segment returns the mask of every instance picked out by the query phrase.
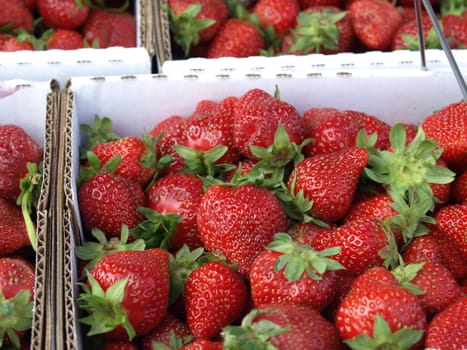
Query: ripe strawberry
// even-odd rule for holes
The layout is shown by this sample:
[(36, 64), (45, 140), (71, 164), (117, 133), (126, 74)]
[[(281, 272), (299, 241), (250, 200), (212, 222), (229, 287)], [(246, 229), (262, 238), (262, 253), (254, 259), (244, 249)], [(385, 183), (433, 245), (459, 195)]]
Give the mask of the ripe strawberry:
[(286, 303), (276, 303), (257, 309), (253, 310), (243, 318), (241, 326), (229, 326), (224, 329), (224, 349), (228, 350), (264, 347), (283, 350), (288, 349), (336, 350), (340, 348), (340, 341), (335, 327), (328, 321), (317, 311), (310, 307)]
[(467, 202), (467, 169), (457, 176), (455, 180), (452, 184), (451, 191), (451, 196), (454, 203), (460, 203)]
[(338, 226), (333, 224), (327, 226), (320, 226), (312, 222), (298, 222), (298, 223), (289, 228), (287, 231), (292, 237), (295, 242), (302, 244), (309, 245), (315, 247), (316, 240), (324, 240), (328, 236), (329, 232)]
[(223, 350), (223, 343), (220, 341), (212, 341), (204, 339), (196, 339), (190, 343), (179, 348), (179, 350)]
[(288, 302), (300, 305), (310, 306), (319, 311), (323, 310), (328, 306), (335, 296), (338, 280), (336, 270), (343, 267), (332, 259), (332, 255), (338, 252), (336, 248), (318, 252), (309, 246), (293, 242), (289, 235), (277, 233), (273, 241), (268, 245), (264, 251), (257, 256), (252, 265), (249, 277), (254, 305), (258, 308), (272, 303), (283, 302)]
[(265, 91), (260, 89), (251, 89), (242, 96), (239, 99), (234, 110), (234, 115), (233, 134), (235, 143), (242, 154), (249, 158), (255, 158), (252, 153), (250, 146), (256, 146), (266, 148), (274, 143), (274, 137), (279, 125), (283, 126), (289, 137), (290, 141), (299, 145), (303, 141), (304, 135), (304, 126), (303, 119), (294, 106), (271, 95)]
[(346, 12), (335, 6), (312, 6), (299, 13), (297, 18), (297, 22), (289, 34), (286, 35), (282, 43), (282, 52), (292, 54), (301, 54), (318, 53), (331, 54), (350, 51), (352, 47), (354, 39), (354, 34), (352, 26)]
[(458, 49), (462, 49), (467, 47), (467, 34), (466, 36), (467, 28), (467, 10), (462, 14), (446, 14), (441, 17), (442, 28), (451, 48)]
[(157, 248), (140, 251), (131, 250), (112, 253), (99, 260), (89, 273), (86, 284), (82, 284), (83, 290), (78, 299), (78, 306), (89, 314), (80, 321), (91, 327), (88, 334), (104, 334), (108, 339), (117, 340), (131, 340), (136, 336), (140, 336), (146, 334), (161, 324), (166, 314), (168, 304), (169, 288), (169, 256), (165, 250)]
[(288, 183), (289, 190), (295, 194), (303, 191), (304, 197), (313, 202), (310, 213), (314, 217), (321, 220), (332, 222), (342, 219), (352, 203), (359, 178), (368, 161), (368, 152), (365, 148), (350, 147), (333, 153), (316, 155), (305, 159), (294, 168), (290, 176)]
[(77, 49), (84, 48), (84, 41), (83, 37), (80, 32), (75, 30), (61, 29), (54, 30), (49, 38), (47, 38), (46, 42), (49, 49), (73, 50)]
[(178, 223), (176, 230), (170, 240), (168, 245), (169, 251), (178, 251), (185, 243), (190, 249), (194, 249), (202, 245), (197, 223), (197, 218), (196, 214), (202, 197), (204, 195), (203, 182), (199, 177), (189, 174), (182, 174), (177, 173), (164, 176), (155, 182), (146, 192), (147, 202), (148, 207), (162, 214), (178, 214), (181, 218), (181, 222)]
[(402, 17), (396, 6), (389, 2), (381, 0), (376, 1), (372, 0), (355, 0), (350, 6), (348, 10), (348, 15), (350, 19), (357, 38), (369, 49), (376, 50), (384, 50), (389, 48), (396, 32), (402, 24)]
[(252, 9), (252, 12), (257, 15), (260, 24), (263, 28), (272, 27), (277, 37), (281, 37), (289, 31), (295, 22), (300, 10), (299, 0), (258, 0)]
[(210, 42), (206, 56), (207, 58), (230, 57), (241, 57), (258, 56), (261, 50), (265, 48), (265, 40), (255, 25), (248, 21), (235, 18), (229, 18), (224, 23), (212, 41)]
[(343, 113), (357, 120), (359, 125), (359, 130), (364, 129), (367, 135), (370, 135), (377, 132), (377, 139), (376, 143), (373, 147), (380, 149), (387, 149), (389, 146), (389, 134), (391, 127), (389, 124), (377, 117), (363, 112), (351, 110), (344, 110)]
[(197, 215), (198, 228), (205, 248), (211, 252), (224, 255), (229, 263), (236, 263), (241, 274), (248, 275), (251, 265), (256, 257), (272, 239), (275, 233), (285, 231), (287, 224), (287, 217), (277, 198), (267, 189), (246, 184), (233, 187), (225, 185), (215, 185), (208, 188), (201, 200)]
[(425, 117), (421, 124), (427, 138), (434, 139), (443, 150), (441, 158), (445, 160), (452, 169), (463, 171), (467, 166), (467, 154), (465, 151), (467, 148), (467, 122), (465, 116), (467, 113), (467, 102), (458, 102), (447, 105), (437, 112)]
[(28, 32), (32, 32), (33, 26), (33, 18), (31, 12), (29, 11), (23, 6), (14, 0), (0, 0), (0, 27), (10, 24), (12, 27), (12, 29), (23, 29)]
[(31, 244), (27, 232), (24, 220), (20, 207), (5, 199), (0, 196), (0, 256), (2, 256), (13, 253), (23, 247), (30, 246)]
[(39, 14), (43, 20), (46, 27), (51, 28), (73, 29), (77, 29), (84, 24), (89, 14), (90, 10), (83, 0), (37, 0), (37, 7)]
[[(417, 296), (408, 290), (398, 285), (396, 280), (389, 271), (382, 267), (376, 267), (365, 272), (354, 280), (351, 290), (343, 300), (336, 316), (336, 323), (340, 336), (346, 341), (351, 340), (356, 343), (361, 335), (377, 339), (381, 336), (387, 336), (383, 343), (383, 337), (379, 344), (396, 344), (407, 339), (408, 335), (406, 337), (393, 335), (398, 331), (413, 332), (419, 336), (410, 338), (412, 342), (400, 348), (408, 349), (415, 343), (419, 341), (426, 326), (426, 317)], [(378, 327), (374, 327), (375, 321), (377, 325), (385, 323), (393, 337), (389, 337), (385, 334), (379, 334)], [(373, 274), (373, 269), (377, 269), (377, 274)]]
[(467, 204), (454, 204), (450, 205), (443, 206), (435, 215), (436, 225), (437, 230), (442, 234), (448, 237), (455, 242), (462, 252), (465, 258), (467, 258), (467, 234), (466, 236), (467, 228)]
[[(417, 25), (417, 19), (415, 18), (400, 26), (392, 40), (391, 46), (391, 50), (405, 49), (414, 50), (419, 50), (418, 30)], [(426, 49), (441, 49), (441, 45), (437, 35), (433, 28), (433, 26), (430, 17), (426, 14), (422, 16), (422, 28), (424, 36), (424, 44)]]
[(229, 11), (227, 5), (221, 0), (203, 0), (199, 1), (189, 0), (168, 0), (169, 11), (170, 27), (172, 38), (181, 48), (185, 57), (190, 55), (191, 48), (201, 43), (205, 43), (213, 39), (223, 24), (227, 19), (229, 15)]
[(143, 350), (154, 350), (153, 343), (155, 342), (158, 344), (164, 344), (168, 346), (172, 346), (171, 341), (174, 336), (178, 339), (183, 343), (189, 336), (189, 329), (186, 323), (175, 317), (172, 313), (168, 312), (165, 317), (162, 323), (156, 328), (151, 332), (144, 336), (141, 341), (142, 347)]
[(183, 117), (179, 115), (172, 115), (160, 121), (155, 125), (154, 126), (149, 133), (149, 134), (155, 138), (156, 138), (162, 133), (166, 133), (167, 129), (183, 121)]
[(37, 0), (15, 0), (16, 2), (21, 4), (27, 8), (31, 13), (35, 13), (35, 12), (37, 9)]
[(126, 47), (136, 47), (136, 20), (134, 15), (124, 12), (117, 12), (96, 8), (91, 10), (87, 19), (82, 28), (84, 38), (88, 45), (92, 47), (104, 48), (117, 46)]
[(12, 343), (16, 349), (20, 347), (20, 338), (24, 335), (26, 331), (32, 327), (32, 320), (34, 293), (35, 277), (35, 267), (28, 261), (22, 258), (14, 257), (4, 257), (0, 259), (0, 301), (2, 306), (0, 314), (3, 321), (0, 330), (0, 343), (2, 347)]
[(19, 39), (18, 37), (12, 37), (3, 43), (2, 47), (2, 51), (7, 52), (12, 52), (28, 50), (32, 51), (35, 50), (34, 44), (31, 41)]
[(451, 305), (434, 317), (428, 325), (425, 337), (425, 349), (441, 349), (450, 350), (463, 349), (467, 347), (467, 341), (465, 336), (467, 329), (467, 296), (464, 296), (456, 302)]
[(145, 206), (145, 195), (140, 185), (133, 181), (111, 173), (104, 172), (95, 174), (78, 188), (78, 201), (83, 225), (88, 234), (94, 228), (98, 228), (105, 232), (107, 237), (119, 237), (123, 223), (131, 229), (133, 228), (143, 219), (137, 208)]
[(15, 201), (20, 193), (20, 179), (24, 177), (27, 173), (27, 162), (38, 163), (42, 162), (43, 152), (41, 147), (22, 127), (15, 125), (0, 125), (0, 196), (9, 200)]

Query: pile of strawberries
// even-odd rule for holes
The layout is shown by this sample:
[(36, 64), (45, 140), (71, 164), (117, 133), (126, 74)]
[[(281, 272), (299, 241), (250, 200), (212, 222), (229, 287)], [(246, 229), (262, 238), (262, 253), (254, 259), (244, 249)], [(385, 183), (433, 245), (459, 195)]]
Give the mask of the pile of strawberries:
[(0, 347), (28, 348), (29, 341), (28, 332), (32, 325), (35, 276), (35, 253), (36, 243), (35, 226), (33, 220), (34, 212), (41, 189), (42, 177), (40, 172), (43, 155), (42, 148), (21, 126), (9, 124), (0, 126), (0, 292)]
[(132, 6), (128, 0), (38, 0), (0, 0), (0, 51), (37, 50), (57, 49), (70, 50), (88, 47), (97, 48), (105, 48), (114, 46), (131, 47), (136, 47), (136, 21), (132, 11)]
[(294, 106), (280, 99), (278, 90), (274, 93), (252, 88), (241, 96), (229, 96), (220, 101), (200, 100), (190, 116), (172, 115), (159, 122), (146, 135), (121, 137), (113, 132), (111, 119), (95, 117), (95, 124), (81, 126), (88, 138), (82, 149), (77, 196), (86, 242), (75, 250), (81, 266), (79, 304), (85, 348), (120, 349), (402, 349), (466, 349), (467, 315), (467, 102), (454, 102), (423, 118), (419, 125), (405, 124), (391, 125), (363, 111), (311, 107), (301, 115)]
[[(330, 54), (342, 52), (363, 52), (373, 50), (380, 50), (384, 51), (402, 49), (418, 50), (419, 46), (413, 0), (388, 1), (384, 0), (262, 0), (252, 1), (230, 0), (167, 0), (168, 6), (173, 52), (175, 58), (182, 58), (199, 56), (211, 58), (224, 57), (244, 57), (262, 55), (301, 54), (319, 53)], [(431, 0), (443, 30), (452, 48), (467, 48), (467, 8), (464, 0)], [(422, 23), (426, 48), (442, 48), (427, 13), (423, 10)]]

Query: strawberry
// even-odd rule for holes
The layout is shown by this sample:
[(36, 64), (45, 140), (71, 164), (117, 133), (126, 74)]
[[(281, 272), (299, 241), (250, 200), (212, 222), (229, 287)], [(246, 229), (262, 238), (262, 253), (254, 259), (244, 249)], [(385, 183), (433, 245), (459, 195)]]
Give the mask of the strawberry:
[(23, 29), (28, 32), (32, 32), (33, 26), (33, 18), (31, 12), (29, 11), (23, 6), (14, 0), (0, 0), (0, 27), (7, 25), (11, 25), (12, 29)]
[(88, 234), (94, 228), (98, 228), (105, 232), (108, 237), (119, 237), (123, 223), (132, 229), (143, 219), (141, 214), (137, 212), (137, 208), (145, 206), (145, 195), (140, 185), (136, 182), (111, 173), (102, 172), (94, 175), (88, 180), (81, 184), (78, 189), (78, 201), (83, 225)]
[(452, 201), (455, 203), (460, 203), (467, 202), (467, 169), (462, 172), (462, 173), (458, 175), (453, 183), (452, 182), (451, 193)]
[(370, 115), (366, 113), (358, 111), (350, 110), (344, 110), (343, 113), (357, 120), (359, 125), (359, 130), (363, 128), (368, 136), (374, 133), (378, 134), (376, 143), (373, 147), (380, 149), (387, 149), (389, 146), (389, 134), (391, 127), (390, 125), (374, 115)]
[(13, 253), (24, 247), (31, 245), (27, 232), (21, 209), (17, 206), (4, 198), (0, 197), (0, 231), (1, 235), (0, 244), (0, 256)]
[(298, 145), (304, 140), (304, 126), (303, 119), (294, 106), (271, 95), (265, 91), (260, 89), (251, 89), (241, 96), (238, 101), (234, 110), (233, 133), (235, 144), (242, 154), (249, 158), (255, 158), (250, 148), (254, 146), (266, 148), (274, 143), (274, 137), (279, 125), (283, 126), (290, 140)]
[(55, 29), (51, 34), (51, 35), (46, 41), (47, 45), (49, 49), (73, 50), (77, 49), (84, 48), (84, 40), (80, 32), (75, 30), (61, 29)]
[(229, 15), (229, 11), (227, 5), (221, 0), (203, 0), (199, 1), (187, 0), (168, 0), (170, 28), (172, 37), (176, 44), (178, 44), (182, 50), (185, 57), (189, 56), (192, 47), (202, 43), (208, 42), (213, 39), (223, 24), (227, 19)]
[(252, 9), (252, 11), (258, 18), (260, 25), (264, 28), (271, 26), (278, 37), (281, 37), (288, 32), (295, 22), (300, 10), (299, 0), (258, 0)]
[(465, 258), (467, 258), (467, 219), (466, 221), (467, 213), (467, 204), (453, 204), (451, 205), (447, 205), (443, 207), (435, 214), (436, 226), (437, 230), (442, 234), (450, 238), (461, 250)]
[(341, 0), (300, 0), (300, 6), (302, 10), (312, 6), (335, 6), (340, 7), (343, 1)]
[(293, 169), (288, 182), (288, 187), (291, 192), (296, 194), (303, 191), (304, 197), (313, 202), (310, 213), (314, 217), (321, 220), (332, 222), (342, 219), (349, 208), (353, 200), (359, 178), (368, 161), (368, 152), (365, 148), (350, 147), (333, 153), (325, 154), (321, 154), (306, 158)]
[(467, 167), (467, 154), (465, 151), (467, 148), (467, 124), (465, 116), (467, 113), (467, 102), (457, 102), (448, 105), (442, 108), (438, 111), (422, 119), (421, 126), (425, 132), (426, 138), (434, 139), (443, 150), (441, 157), (447, 162), (450, 168), (461, 171)]
[(156, 139), (161, 134), (165, 133), (168, 129), (174, 125), (176, 125), (183, 121), (183, 117), (179, 115), (172, 115), (166, 118), (165, 118), (160, 121), (155, 125), (154, 126), (149, 133), (150, 135)]
[(312, 222), (299, 222), (288, 229), (287, 231), (292, 237), (295, 242), (302, 244), (313, 246), (314, 248), (316, 240), (322, 240), (327, 238), (329, 231), (334, 229), (338, 226), (333, 224), (325, 226), (321, 226), (316, 224)]
[(301, 54), (318, 53), (331, 54), (350, 51), (352, 47), (354, 38), (354, 34), (350, 20), (346, 13), (339, 8), (334, 6), (312, 6), (299, 13), (297, 18), (297, 22), (290, 32), (284, 39), (282, 43), (282, 52), (293, 54)]
[(2, 51), (7, 52), (12, 52), (28, 50), (31, 51), (36, 50), (35, 46), (34, 45), (31, 41), (22, 39), (22, 38), (17, 37), (13, 37), (8, 40), (4, 42), (2, 47)]
[(84, 1), (78, 0), (37, 0), (37, 7), (39, 14), (42, 18), (46, 27), (51, 28), (73, 29), (77, 29), (83, 25), (87, 19), (90, 11), (89, 7), (85, 3)]
[(305, 131), (305, 136), (312, 139), (311, 143), (305, 146), (304, 150), (305, 156), (311, 156), (316, 154), (331, 153), (347, 147), (351, 147), (355, 146), (355, 140), (359, 127), (358, 120), (347, 114), (334, 108), (312, 108), (305, 111), (303, 115)]
[(169, 311), (165, 317), (162, 323), (156, 328), (151, 332), (144, 336), (141, 341), (143, 350), (154, 350), (153, 343), (164, 344), (168, 346), (172, 346), (172, 340), (174, 337), (178, 339), (183, 343), (189, 336), (189, 329), (186, 323), (182, 321), (171, 313)]
[(355, 0), (350, 6), (348, 10), (348, 14), (357, 38), (369, 49), (376, 50), (384, 50), (389, 48), (396, 32), (402, 24), (402, 17), (396, 6), (389, 2), (381, 0)]
[[(405, 49), (414, 50), (418, 50), (419, 48), (418, 30), (417, 25), (417, 19), (415, 18), (400, 26), (392, 40), (391, 46), (391, 50)], [(424, 36), (424, 44), (426, 49), (441, 49), (441, 45), (437, 35), (433, 28), (433, 26), (430, 17), (426, 14), (422, 16), (422, 29)]]
[(92, 47), (104, 48), (116, 46), (127, 47), (136, 47), (136, 20), (134, 15), (124, 12), (118, 12), (97, 8), (96, 8), (91, 10), (87, 19), (82, 28), (83, 35), (86, 43)]
[(185, 244), (191, 249), (202, 246), (200, 235), (198, 229), (196, 213), (203, 195), (204, 195), (203, 182), (199, 177), (189, 174), (182, 174), (176, 173), (164, 176), (158, 180), (147, 190), (146, 194), (148, 207), (162, 214), (172, 213), (180, 216), (182, 221), (177, 224), (176, 230), (170, 240), (168, 247), (170, 251), (177, 251)]
[(458, 49), (462, 49), (467, 48), (467, 34), (466, 36), (467, 28), (467, 10), (462, 14), (444, 14), (441, 18), (442, 28), (451, 48)]
[[(419, 300), (412, 292), (398, 285), (397, 281), (388, 270), (382, 267), (374, 267), (355, 279), (350, 291), (342, 302), (336, 316), (336, 324), (340, 335), (352, 348), (354, 343), (357, 347), (357, 342), (366, 340), (367, 344), (373, 340), (379, 344), (388, 344), (398, 345), (402, 348), (408, 349), (420, 340), (426, 325), (426, 317)], [(378, 274), (372, 273), (376, 269)], [(409, 341), (408, 345), (405, 341)]]
[(240, 274), (221, 262), (215, 261), (211, 261), (196, 269), (190, 273), (186, 282), (184, 292), (185, 307), (187, 323), (191, 333), (195, 338), (205, 339), (210, 340), (216, 337), (224, 327), (236, 321), (242, 317), (247, 304), (248, 294), (248, 290), (245, 282)]
[(434, 317), (428, 325), (426, 330), (425, 341), (425, 349), (444, 349), (449, 350), (462, 349), (467, 347), (467, 341), (465, 336), (467, 329), (467, 296), (464, 296)]
[(241, 349), (254, 349), (263, 347), (280, 350), (295, 349), (336, 350), (340, 348), (340, 341), (336, 330), (333, 325), (328, 321), (317, 311), (312, 308), (307, 306), (284, 303), (276, 303), (253, 310), (243, 318), (241, 326), (229, 326), (224, 329), (224, 349), (228, 350)]
[(219, 341), (212, 341), (204, 339), (196, 339), (190, 343), (179, 348), (179, 350), (223, 350), (223, 343)]
[(248, 275), (251, 265), (256, 257), (272, 239), (275, 232), (283, 232), (287, 225), (287, 217), (279, 201), (268, 189), (245, 184), (234, 187), (220, 184), (209, 187), (202, 198), (198, 209), (197, 218), (198, 227), (204, 247), (211, 252), (224, 255), (229, 263), (236, 263), (241, 274)]
[(210, 42), (206, 56), (207, 58), (230, 57), (241, 57), (258, 56), (261, 50), (265, 48), (265, 41), (259, 30), (255, 25), (248, 21), (235, 18), (229, 18), (224, 23), (212, 41)]
[(16, 348), (20, 348), (20, 339), (28, 329), (32, 327), (33, 306), (35, 278), (35, 267), (28, 261), (22, 258), (14, 257), (4, 257), (0, 259), (0, 291), (1, 315), (2, 323), (0, 327), (0, 347), (11, 343)]
[(35, 13), (35, 12), (37, 9), (37, 0), (16, 0), (16, 2), (21, 4), (27, 8), (31, 13)]
[(141, 336), (156, 328), (162, 323), (167, 311), (169, 291), (169, 260), (168, 253), (164, 250), (157, 248), (140, 251), (131, 250), (112, 253), (99, 260), (89, 273), (87, 279), (87, 284), (81, 284), (83, 290), (78, 299), (78, 306), (89, 314), (80, 320), (91, 327), (88, 335), (97, 334), (104, 334), (108, 339), (117, 340), (131, 340), (136, 336)]
[(20, 179), (24, 177), (27, 173), (27, 163), (41, 163), (43, 156), (43, 152), (42, 148), (22, 127), (15, 125), (0, 125), (0, 196), (9, 200), (15, 201), (20, 193)]
[(333, 248), (317, 252), (309, 246), (294, 242), (288, 234), (278, 233), (273, 241), (268, 245), (264, 251), (257, 256), (252, 265), (249, 277), (254, 305), (258, 308), (271, 303), (284, 302), (310, 306), (319, 311), (324, 310), (334, 298), (334, 292), (337, 287), (338, 279), (335, 270), (343, 268), (339, 263), (332, 259), (332, 255), (337, 253), (339, 249)]

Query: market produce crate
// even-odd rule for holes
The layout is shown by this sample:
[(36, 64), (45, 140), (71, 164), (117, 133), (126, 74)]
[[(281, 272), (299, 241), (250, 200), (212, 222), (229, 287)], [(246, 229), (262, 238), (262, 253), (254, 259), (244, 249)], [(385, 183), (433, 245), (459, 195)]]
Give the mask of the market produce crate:
[[(297, 69), (267, 70), (254, 73), (242, 71), (230, 73), (227, 69), (221, 74), (210, 74), (207, 70), (199, 74), (173, 70), (169, 74), (118, 76), (90, 78), (79, 77), (71, 79), (69, 84), (62, 94), (61, 114), (64, 145), (60, 159), (64, 173), (64, 197), (58, 199), (58, 215), (64, 227), (58, 227), (58, 251), (63, 253), (61, 266), (63, 279), (58, 280), (56, 289), (63, 292), (63, 312), (65, 329), (64, 344), (67, 349), (83, 349), (83, 337), (78, 320), (80, 313), (74, 301), (78, 294), (78, 265), (74, 247), (83, 243), (84, 239), (78, 204), (76, 183), (79, 173), (79, 151), (86, 138), (80, 131), (80, 124), (93, 124), (94, 115), (110, 117), (113, 122), (113, 131), (122, 136), (139, 135), (152, 129), (157, 122), (171, 115), (189, 116), (199, 101), (203, 99), (218, 101), (230, 95), (240, 96), (252, 88), (260, 88), (272, 94), (276, 86), (280, 89), (281, 99), (295, 106), (300, 113), (312, 107), (329, 107), (358, 110), (374, 115), (391, 124), (399, 122), (416, 123), (442, 106), (461, 100), (462, 95), (450, 68), (444, 59), (439, 57), (440, 62), (430, 63), (428, 69), (421, 70), (414, 55), (407, 65), (407, 56), (402, 55), (387, 62), (378, 57), (363, 67), (361, 61), (355, 62), (356, 67), (345, 65), (346, 59), (324, 69), (304, 65)], [(467, 71), (467, 61), (463, 55), (459, 62), (465, 75)], [(116, 100), (115, 96), (126, 96)]]
[(152, 59), (155, 53), (154, 41), (152, 2), (147, 0), (130, 1), (136, 21), (136, 47), (132, 48), (114, 47), (97, 49), (91, 48), (86, 48), (74, 50), (55, 50), (0, 52), (0, 79), (4, 80), (13, 79), (20, 79), (46, 81), (50, 79), (56, 79), (63, 88), (66, 80), (74, 76), (118, 75), (133, 74), (147, 74), (152, 72)]
[(43, 147), (44, 154), (43, 159), (43, 165), (42, 186), (36, 213), (37, 246), (35, 254), (32, 250), (23, 251), (29, 260), (35, 264), (35, 291), (33, 320), (30, 343), (30, 349), (53, 349), (54, 323), (55, 312), (53, 298), (55, 291), (52, 277), (54, 266), (50, 264), (54, 249), (55, 235), (54, 228), (55, 224), (54, 217), (54, 199), (56, 192), (57, 173), (55, 167), (56, 155), (58, 151), (57, 136), (59, 132), (58, 128), (58, 86), (56, 81), (36, 82), (22, 80), (0, 81), (1, 96), (0, 101), (0, 124), (15, 124), (20, 126)]

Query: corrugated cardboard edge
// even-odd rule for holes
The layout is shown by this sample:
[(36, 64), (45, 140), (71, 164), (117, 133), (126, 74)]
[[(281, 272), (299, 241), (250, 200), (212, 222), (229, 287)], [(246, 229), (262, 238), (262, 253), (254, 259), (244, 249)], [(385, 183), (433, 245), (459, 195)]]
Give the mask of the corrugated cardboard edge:
[(153, 30), (155, 34), (155, 46), (156, 50), (155, 54), (157, 67), (157, 72), (161, 72), (162, 67), (165, 61), (172, 59), (172, 53), (170, 31), (170, 27), (169, 16), (167, 12), (164, 8), (164, 6), (167, 6), (167, 0), (153, 0), (154, 8), (154, 12), (153, 10), (155, 20), (154, 21)]
[(146, 49), (151, 58), (155, 55), (155, 36), (153, 28), (154, 23), (153, 0), (140, 0), (136, 2), (135, 14), (138, 20), (138, 36), (137, 45)]
[(36, 275), (35, 282), (35, 291), (33, 321), (31, 333), (31, 349), (52, 349), (53, 347), (51, 340), (54, 327), (51, 316), (54, 312), (51, 302), (50, 293), (53, 288), (53, 281), (51, 267), (54, 237), (53, 226), (54, 197), (56, 189), (52, 184), (54, 183), (55, 171), (55, 155), (57, 152), (57, 137), (58, 131), (57, 127), (58, 105), (58, 84), (54, 79), (51, 83), (51, 90), (47, 95), (44, 153), (43, 168), (43, 177), (41, 193), (38, 204), (36, 227), (37, 235), (37, 246), (35, 268)]

